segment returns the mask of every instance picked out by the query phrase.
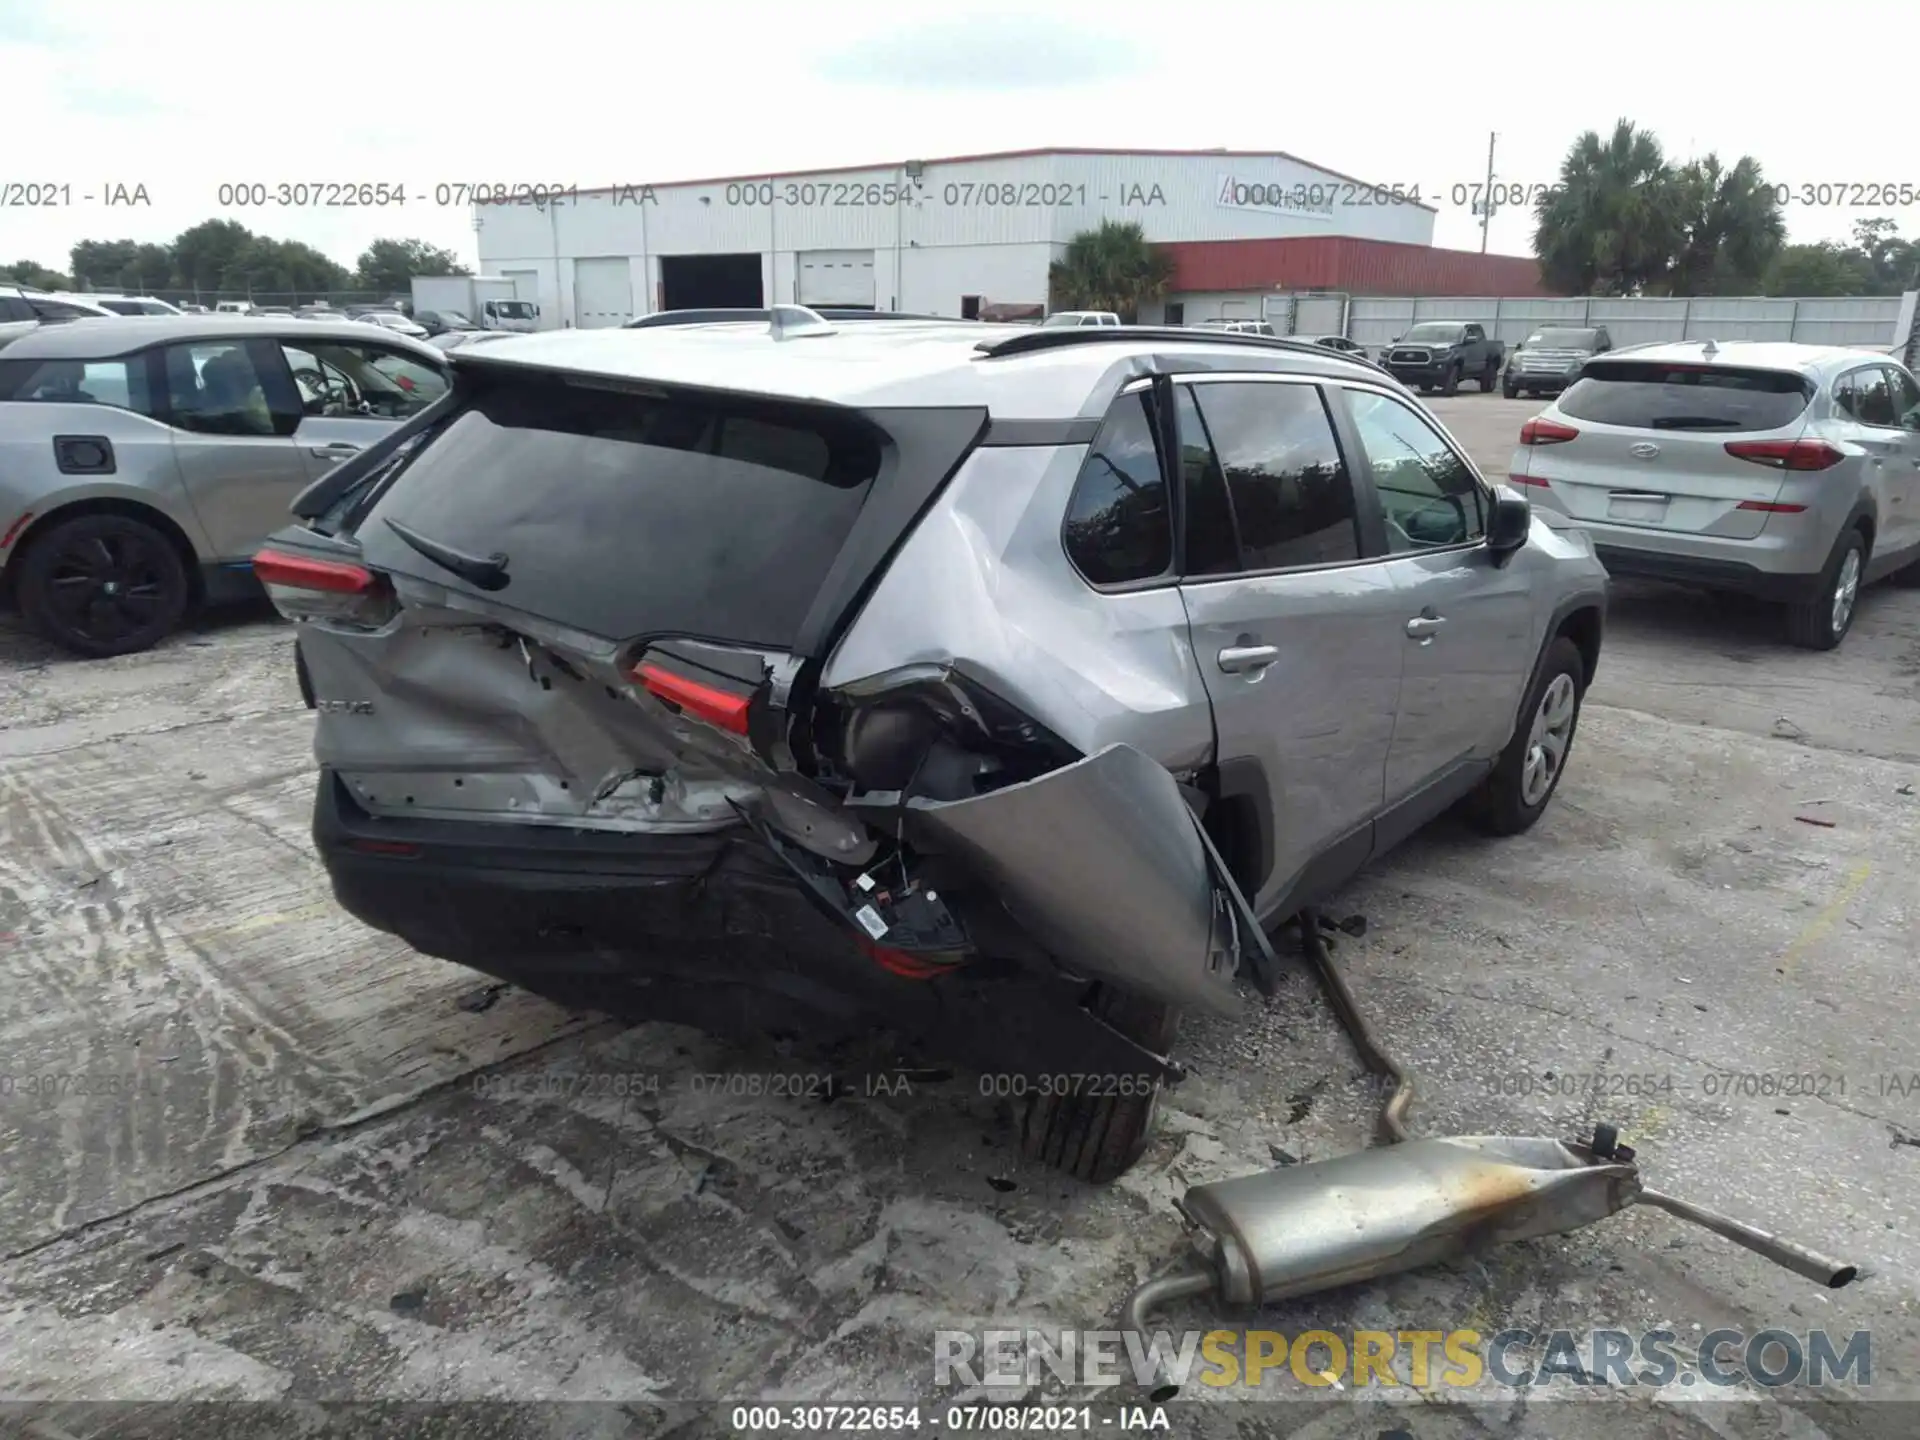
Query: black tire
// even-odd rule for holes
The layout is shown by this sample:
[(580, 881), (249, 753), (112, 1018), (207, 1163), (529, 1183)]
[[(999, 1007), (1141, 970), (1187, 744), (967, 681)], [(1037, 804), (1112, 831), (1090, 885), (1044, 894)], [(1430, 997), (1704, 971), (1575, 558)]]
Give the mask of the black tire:
[(1479, 392), (1484, 394), (1492, 392), (1498, 382), (1499, 368), (1497, 364), (1490, 364), (1483, 372), (1478, 383)]
[[(1543, 815), (1564, 773), (1577, 730), (1580, 707), (1586, 686), (1586, 666), (1577, 645), (1565, 636), (1557, 636), (1545, 647), (1518, 716), (1513, 736), (1492, 771), (1473, 796), (1467, 812), (1474, 823), (1489, 833), (1506, 837), (1527, 831)], [(1550, 689), (1562, 675), (1570, 679), (1572, 711), (1568, 719), (1559, 762), (1553, 770), (1544, 792), (1527, 799), (1527, 760), (1533, 745), (1533, 726)]]
[(1426, 382), (1420, 382), (1418, 388), (1420, 393), (1424, 395), (1433, 393), (1434, 386)]
[[(1021, 1118), (1020, 1142), (1022, 1154), (1091, 1184), (1107, 1184), (1131, 1168), (1145, 1151), (1156, 1117), (1160, 1086), (1155, 1086), (1143, 1093), (1111, 1094), (1028, 1095)], [(1170, 1050), (1178, 1029), (1179, 1011), (1171, 1006), (1102, 984), (1093, 1006), (1095, 1013), (1133, 1040), (1162, 1056)]]
[(1509, 382), (1502, 385), (1502, 391), (1504, 398), (1511, 400), (1518, 398), (1520, 391), (1511, 383)]
[[(1819, 587), (1814, 598), (1792, 603), (1787, 606), (1787, 634), (1793, 645), (1814, 650), (1830, 650), (1838, 646), (1850, 629), (1857, 611), (1868, 552), (1865, 535), (1856, 527), (1843, 532), (1821, 574)], [(1842, 622), (1836, 627), (1834, 621), (1841, 579), (1850, 554), (1854, 556), (1853, 591)]]
[(146, 651), (178, 626), (191, 599), (187, 569), (171, 538), (154, 525), (128, 515), (95, 513), (58, 522), (33, 537), (18, 564), (18, 600), (22, 614), (40, 634), (67, 651), (92, 659)]
[(306, 708), (312, 710), (317, 708), (310, 672), (299, 644), (296, 639), (294, 649), (296, 678), (301, 696)]
[(1460, 373), (1457, 366), (1451, 366), (1444, 372), (1440, 387), (1442, 395), (1453, 396), (1458, 393), (1460, 381)]

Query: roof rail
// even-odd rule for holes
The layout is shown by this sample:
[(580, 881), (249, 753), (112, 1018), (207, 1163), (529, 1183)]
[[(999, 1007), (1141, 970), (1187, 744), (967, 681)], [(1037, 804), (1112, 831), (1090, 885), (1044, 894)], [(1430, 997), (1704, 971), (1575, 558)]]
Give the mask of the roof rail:
[[(696, 324), (770, 322), (774, 312), (768, 308), (727, 308), (694, 308), (656, 312), (630, 320), (622, 328), (650, 328)], [(888, 320), (940, 320), (948, 317), (899, 312), (831, 307), (807, 307), (823, 319), (831, 321)]]
[(1003, 339), (984, 340), (973, 348), (995, 359), (1076, 345), (1149, 340), (1249, 347), (1351, 361), (1388, 374), (1384, 367), (1363, 355), (1341, 351), (1293, 337), (1272, 336), (1180, 326), (1069, 327), (1025, 329)]

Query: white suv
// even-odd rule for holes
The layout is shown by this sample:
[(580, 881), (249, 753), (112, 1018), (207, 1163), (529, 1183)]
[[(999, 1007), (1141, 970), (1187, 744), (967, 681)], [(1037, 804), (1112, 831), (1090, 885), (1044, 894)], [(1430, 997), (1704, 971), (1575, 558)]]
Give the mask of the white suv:
[(1881, 352), (1800, 344), (1706, 341), (1631, 347), (1586, 362), (1578, 379), (1523, 429), (1508, 473), (1549, 525), (1587, 529), (1608, 572), (1694, 584), (1786, 603), (1791, 640), (1810, 649), (1832, 649), (1850, 629), (1859, 588), (1886, 575), (1920, 573), (1920, 387), (1906, 367)]

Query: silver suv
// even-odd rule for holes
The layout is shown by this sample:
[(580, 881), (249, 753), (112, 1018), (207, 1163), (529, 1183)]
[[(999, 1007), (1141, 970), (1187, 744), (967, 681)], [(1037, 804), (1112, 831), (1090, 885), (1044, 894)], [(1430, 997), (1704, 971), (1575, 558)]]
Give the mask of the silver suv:
[(1588, 530), (1609, 572), (1688, 583), (1786, 603), (1789, 637), (1814, 650), (1837, 647), (1850, 627), (1862, 585), (1920, 564), (1920, 387), (1902, 365), (1879, 353), (1799, 344), (1711, 342), (1636, 346), (1585, 362), (1580, 378), (1524, 428), (1510, 467), (1511, 482), (1527, 487), (1544, 521)]
[(1233, 1013), (1276, 976), (1265, 933), (1457, 801), (1499, 834), (1530, 827), (1559, 782), (1601, 646), (1606, 577), (1583, 539), (1536, 526), (1521, 495), (1488, 486), (1447, 431), (1381, 371), (1310, 344), (1182, 329), (1024, 329), (944, 321), (871, 321), (842, 328), (781, 306), (770, 322), (559, 333), (455, 351), (451, 398), (315, 487), (254, 563), (282, 612), (295, 620), (317, 710), (315, 842), (344, 908), (415, 946), (579, 1007), (816, 1040), (891, 1030), (978, 1066), (1021, 1103), (1027, 1153), (1099, 1181), (1140, 1154), (1183, 1007)]
[(360, 325), (203, 316), (115, 317), (33, 327), (0, 350), (0, 582), (29, 621), (51, 640), (80, 655), (111, 656), (146, 649), (175, 628), (193, 600), (220, 601), (257, 593), (250, 556), (312, 481), (446, 392), (445, 361), (437, 350)]

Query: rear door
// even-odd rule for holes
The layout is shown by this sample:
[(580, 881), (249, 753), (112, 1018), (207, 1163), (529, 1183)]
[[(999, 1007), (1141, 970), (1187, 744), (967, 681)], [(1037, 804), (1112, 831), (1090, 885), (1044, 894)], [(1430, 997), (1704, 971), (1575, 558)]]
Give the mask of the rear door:
[(1371, 820), (1380, 807), (1405, 650), (1405, 601), (1358, 511), (1355, 487), (1318, 384), (1305, 377), (1224, 374), (1191, 376), (1175, 387), (1176, 443), (1182, 475), (1183, 592), (1197, 658), (1214, 707), (1220, 765), (1253, 765), (1263, 779), (1273, 833), (1271, 869), (1257, 881), (1254, 909), (1267, 915), (1320, 858), (1335, 854), (1357, 865), (1371, 850)]
[(1592, 360), (1554, 406), (1576, 435), (1549, 445), (1528, 448), (1524, 473), (1531, 483), (1544, 485), (1571, 517), (1624, 527), (1742, 539), (1758, 537), (1769, 515), (1761, 507), (1777, 499), (1786, 473), (1736, 458), (1724, 448), (1729, 441), (1794, 441), (1806, 428), (1814, 384), (1795, 372), (1698, 363), (1621, 359)]
[(1382, 516), (1389, 559), (1383, 567), (1402, 592), (1405, 660), (1385, 778), (1385, 804), (1390, 807), (1501, 749), (1517, 713), (1534, 656), (1530, 578), (1522, 565), (1496, 565), (1484, 542), (1492, 496), (1458, 447), (1412, 405), (1384, 390), (1346, 384), (1331, 393), (1344, 399)]
[(1915, 399), (1909, 394), (1913, 383), (1904, 371), (1883, 363), (1863, 365), (1834, 382), (1834, 424), (1844, 427), (1841, 436), (1867, 452), (1866, 476), (1878, 503), (1879, 532), (1875, 549), (1881, 555), (1904, 551), (1920, 542), (1920, 515), (1916, 515), (1916, 479), (1920, 477), (1920, 435), (1910, 428), (1915, 422)]
[(217, 560), (248, 559), (272, 531), (285, 524), (292, 501), (312, 478), (293, 436), (301, 422), (300, 405), (275, 343), (265, 339), (217, 339), (174, 344), (162, 350), (167, 420), (180, 476)]

